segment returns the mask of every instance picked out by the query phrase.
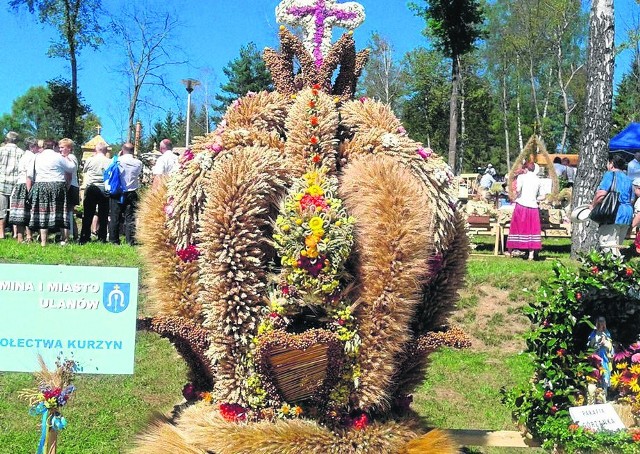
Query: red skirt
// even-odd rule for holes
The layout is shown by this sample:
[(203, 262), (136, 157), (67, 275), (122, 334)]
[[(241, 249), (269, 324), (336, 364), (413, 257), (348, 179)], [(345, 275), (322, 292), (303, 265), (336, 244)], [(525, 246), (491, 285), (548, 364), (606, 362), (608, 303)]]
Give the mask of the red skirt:
[(516, 204), (511, 221), (506, 247), (510, 251), (515, 249), (520, 250), (541, 250), (541, 226), (539, 208), (531, 208)]

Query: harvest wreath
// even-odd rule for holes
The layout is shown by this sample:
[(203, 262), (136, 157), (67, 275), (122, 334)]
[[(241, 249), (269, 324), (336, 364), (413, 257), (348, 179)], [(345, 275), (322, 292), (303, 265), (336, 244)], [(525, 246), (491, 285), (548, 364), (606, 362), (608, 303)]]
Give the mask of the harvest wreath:
[(447, 315), (455, 303), (469, 250), (464, 217), (457, 211), (451, 182), (452, 173), (442, 158), (411, 139), (388, 106), (366, 98), (353, 100), (355, 85), (366, 60), (367, 51), (356, 52), (351, 32), (330, 45), (330, 25), (353, 28), (364, 18), (361, 5), (330, 0), (284, 0), (276, 13), (286, 24), (299, 19), (307, 33), (305, 44), (282, 26), (280, 52), (266, 49), (264, 55), (277, 91), (250, 93), (232, 103), (215, 131), (197, 139), (180, 160), (180, 168), (157, 190), (147, 193), (140, 212), (142, 252), (148, 265), (149, 299), (154, 315), (138, 325), (169, 338), (189, 363), (191, 383), (183, 391), (189, 403), (170, 421), (158, 421), (140, 438), (135, 453), (178, 452), (183, 453), (298, 452), (456, 452), (456, 447), (441, 431), (429, 431), (409, 409), (412, 389), (423, 380), (428, 354), (441, 346), (464, 347), (470, 343), (462, 330), (447, 326)]

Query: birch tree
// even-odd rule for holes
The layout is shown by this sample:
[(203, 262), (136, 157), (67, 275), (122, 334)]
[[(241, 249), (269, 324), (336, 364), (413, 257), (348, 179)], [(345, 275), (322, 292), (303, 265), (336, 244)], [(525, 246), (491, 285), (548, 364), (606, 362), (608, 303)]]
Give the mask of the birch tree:
[[(583, 130), (581, 138), (580, 157), (572, 198), (572, 206), (590, 203), (606, 167), (611, 126), (614, 59), (614, 15), (613, 0), (592, 0), (589, 21), (588, 59), (586, 68), (587, 76), (587, 99), (584, 113)], [(591, 222), (573, 224), (572, 236), (572, 256), (576, 256), (578, 252), (585, 252), (595, 248), (597, 244), (596, 230), (598, 226)]]

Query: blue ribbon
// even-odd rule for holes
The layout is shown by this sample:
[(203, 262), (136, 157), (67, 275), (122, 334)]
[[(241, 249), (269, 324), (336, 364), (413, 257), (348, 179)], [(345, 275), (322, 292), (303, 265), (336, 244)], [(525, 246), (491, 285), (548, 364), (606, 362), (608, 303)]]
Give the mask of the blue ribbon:
[(47, 418), (48, 420), (48, 413), (45, 408), (45, 410), (43, 414), (42, 412), (41, 429), (41, 436), (37, 452), (37, 454), (43, 454), (44, 452), (44, 448), (46, 440), (47, 433), (48, 427)]
[(67, 424), (67, 422), (64, 416), (58, 415), (52, 417), (51, 421), (51, 425), (52, 429), (56, 431), (60, 431), (66, 428)]

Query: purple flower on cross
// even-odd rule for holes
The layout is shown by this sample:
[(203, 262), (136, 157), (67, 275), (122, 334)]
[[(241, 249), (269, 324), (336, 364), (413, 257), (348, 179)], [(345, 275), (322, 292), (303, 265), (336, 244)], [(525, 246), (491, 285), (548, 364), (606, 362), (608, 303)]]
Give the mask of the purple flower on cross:
[(324, 57), (329, 49), (331, 42), (332, 27), (337, 26), (352, 30), (359, 26), (364, 20), (364, 9), (359, 3), (351, 2), (336, 5), (336, 0), (284, 0), (276, 7), (276, 18), (278, 22), (285, 23), (295, 26), (301, 25), (305, 31), (304, 45), (313, 56), (317, 67), (322, 65)]

